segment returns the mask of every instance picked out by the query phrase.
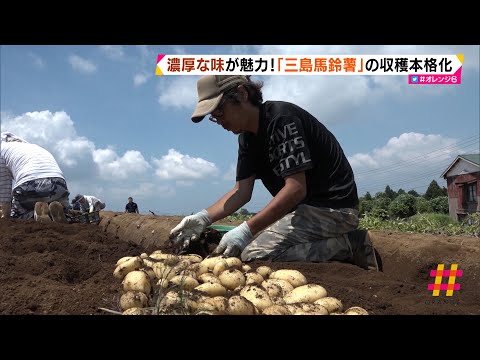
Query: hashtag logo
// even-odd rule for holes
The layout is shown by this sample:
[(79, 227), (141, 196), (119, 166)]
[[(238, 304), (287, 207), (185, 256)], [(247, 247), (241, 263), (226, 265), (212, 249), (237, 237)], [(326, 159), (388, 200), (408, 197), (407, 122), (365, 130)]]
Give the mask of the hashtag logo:
[[(432, 296), (439, 296), (441, 290), (446, 291), (446, 296), (453, 296), (453, 292), (456, 290), (460, 290), (460, 284), (455, 282), (457, 277), (461, 277), (463, 274), (463, 270), (458, 270), (458, 264), (452, 264), (449, 270), (444, 270), (444, 264), (438, 264), (436, 270), (430, 270), (430, 277), (435, 277), (435, 280), (433, 284), (432, 283), (428, 284), (428, 290), (432, 291)], [(442, 283), (443, 277), (448, 278), (448, 283)]]

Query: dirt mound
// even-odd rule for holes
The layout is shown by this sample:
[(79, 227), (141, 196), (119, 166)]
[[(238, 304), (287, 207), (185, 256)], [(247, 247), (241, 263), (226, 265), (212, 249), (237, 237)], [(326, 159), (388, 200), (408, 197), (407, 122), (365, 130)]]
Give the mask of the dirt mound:
[[(108, 314), (98, 308), (117, 310), (120, 293), (120, 282), (112, 276), (115, 262), (123, 256), (136, 255), (158, 249), (169, 250), (168, 239), (169, 230), (180, 221), (181, 217), (175, 217), (104, 212), (99, 225), (75, 224), (37, 223), (32, 220), (0, 220), (0, 314)], [(274, 269), (287, 268), (296, 269), (304, 273), (309, 282), (323, 285), (331, 296), (339, 297), (345, 307), (362, 306), (372, 314), (480, 314), (480, 239), (469, 237), (451, 237), (431, 235), (374, 232), (374, 243), (383, 257), (384, 273), (370, 272), (349, 264), (335, 263), (275, 263), (256, 261), (250, 264), (253, 268), (267, 264)], [(446, 297), (444, 291), (436, 298), (426, 287), (435, 280), (429, 276), (439, 263), (444, 263), (447, 270), (452, 263), (457, 263), (464, 274), (456, 280), (462, 287), (450, 297)]]

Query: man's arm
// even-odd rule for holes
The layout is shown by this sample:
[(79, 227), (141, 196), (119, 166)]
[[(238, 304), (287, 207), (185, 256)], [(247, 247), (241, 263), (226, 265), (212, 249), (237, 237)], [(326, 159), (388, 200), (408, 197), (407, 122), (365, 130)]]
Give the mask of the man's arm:
[(285, 185), (269, 203), (267, 206), (247, 221), (247, 223), (253, 236), (284, 216), (304, 199), (307, 194), (305, 172), (301, 172), (285, 177)]
[(224, 195), (213, 205), (206, 209), (210, 218), (214, 222), (232, 214), (239, 209), (248, 202), (250, 201), (254, 186), (255, 175), (240, 181), (237, 181), (233, 189), (228, 192)]
[(138, 215), (139, 213), (138, 205), (135, 206), (136, 212)]

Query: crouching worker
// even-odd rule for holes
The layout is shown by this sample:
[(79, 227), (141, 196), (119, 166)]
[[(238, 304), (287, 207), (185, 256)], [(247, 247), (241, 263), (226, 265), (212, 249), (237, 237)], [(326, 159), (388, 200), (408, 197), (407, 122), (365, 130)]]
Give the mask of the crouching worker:
[(199, 238), (207, 226), (232, 214), (245, 205), (251, 198), (256, 178), (260, 179), (273, 197), (261, 211), (223, 236), (213, 255), (240, 256), (242, 261), (267, 260), (282, 262), (321, 262), (336, 261), (353, 263), (365, 269), (379, 270), (379, 264), (368, 232), (357, 230), (359, 222), (357, 189), (352, 169), (337, 139), (326, 127), (307, 111), (291, 103), (280, 101), (263, 101), (261, 89), (262, 83), (252, 82), (249, 77), (235, 76), (206, 75), (197, 81), (198, 103), (191, 120), (197, 123), (210, 113), (209, 120), (238, 136), (238, 153), (236, 182), (232, 189), (209, 207), (193, 215), (185, 217), (170, 233), (172, 245), (184, 247)]
[(87, 195), (77, 194), (72, 201), (73, 208), (78, 206), (80, 210), (84, 212), (93, 213), (94, 221), (98, 223), (100, 219), (98, 212), (105, 208), (106, 204), (96, 197), (91, 195)]
[(2, 205), (2, 211), (4, 218), (9, 211), (8, 216), (21, 219), (33, 219), (38, 220), (66, 222), (65, 212), (69, 204), (69, 191), (62, 171), (51, 153), (38, 145), (32, 144), (21, 138), (9, 132), (2, 132), (0, 147), (0, 201)]

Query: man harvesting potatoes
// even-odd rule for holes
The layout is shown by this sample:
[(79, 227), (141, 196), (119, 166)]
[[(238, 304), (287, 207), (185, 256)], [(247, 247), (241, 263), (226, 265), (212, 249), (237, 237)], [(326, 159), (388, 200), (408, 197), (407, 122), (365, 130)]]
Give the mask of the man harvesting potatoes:
[(228, 256), (240, 256), (243, 261), (258, 259), (286, 262), (291, 261), (303, 261), (318, 262), (337, 261), (354, 263), (367, 269), (380, 270), (368, 232), (357, 230), (359, 219), (357, 189), (352, 169), (339, 143), (333, 134), (309, 112), (294, 104), (282, 101), (263, 101), (262, 83), (252, 81), (249, 76), (239, 76), (205, 75), (197, 81), (198, 103), (191, 117), (193, 122), (198, 123), (207, 115), (209, 120), (238, 136), (238, 153), (236, 182), (232, 189), (209, 207), (195, 214), (185, 217), (171, 232), (170, 237), (174, 246), (183, 246), (197, 239), (207, 226), (234, 213), (250, 201), (256, 179), (260, 179), (272, 196), (271, 201), (260, 211), (248, 220), (225, 234), (213, 254)]

